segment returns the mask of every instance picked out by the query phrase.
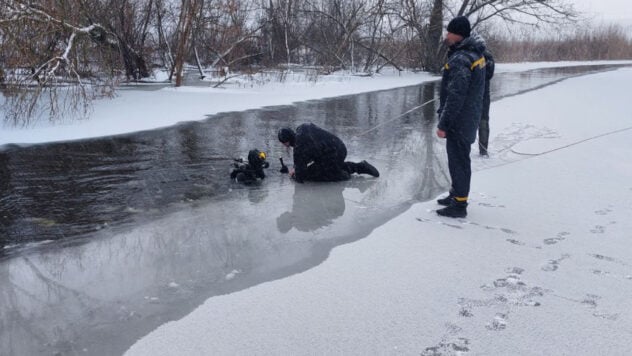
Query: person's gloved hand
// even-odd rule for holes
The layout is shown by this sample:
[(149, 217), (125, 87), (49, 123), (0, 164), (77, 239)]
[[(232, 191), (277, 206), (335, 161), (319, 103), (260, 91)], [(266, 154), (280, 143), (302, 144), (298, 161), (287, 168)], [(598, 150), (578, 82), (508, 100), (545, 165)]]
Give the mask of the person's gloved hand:
[(282, 158), (279, 158), (281, 165), (281, 167), (280, 172), (283, 173), (289, 173), (289, 169), (288, 168), (284, 163)]

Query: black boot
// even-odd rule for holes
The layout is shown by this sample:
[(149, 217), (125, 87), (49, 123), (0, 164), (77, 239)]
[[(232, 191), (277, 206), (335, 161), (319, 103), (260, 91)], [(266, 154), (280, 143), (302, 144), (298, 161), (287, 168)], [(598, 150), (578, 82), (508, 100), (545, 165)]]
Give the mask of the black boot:
[(379, 173), (377, 169), (372, 165), (367, 162), (367, 161), (364, 160), (360, 162), (355, 164), (355, 173), (362, 174), (368, 174), (374, 177), (379, 177)]
[(439, 205), (448, 206), (450, 205), (452, 201), (454, 196), (450, 193), (448, 196), (443, 198), (439, 199), (436, 201)]
[(436, 211), (438, 215), (455, 218), (462, 218), (466, 217), (467, 213), (466, 209), (468, 204), (467, 202), (459, 202), (454, 199), (452, 199), (451, 203), (447, 207), (440, 209)]

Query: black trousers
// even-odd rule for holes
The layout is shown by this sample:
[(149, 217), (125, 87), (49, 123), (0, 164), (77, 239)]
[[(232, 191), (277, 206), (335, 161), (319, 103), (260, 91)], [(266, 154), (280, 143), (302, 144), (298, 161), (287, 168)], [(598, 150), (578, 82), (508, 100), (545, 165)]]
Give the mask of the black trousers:
[(448, 159), (448, 164), (451, 181), (451, 187), (450, 194), (456, 197), (468, 197), (470, 188), (471, 174), (471, 162), (470, 158), (471, 144), (455, 135), (448, 135), (447, 138), (446, 147)]
[[(483, 107), (478, 131), (479, 153), (482, 154), (487, 154), (489, 137), (490, 131), (489, 123), (490, 97), (489, 90), (487, 87), (483, 99)], [(489, 85), (489, 83), (486, 84)]]
[(354, 172), (351, 166), (355, 163), (326, 160), (322, 160), (320, 161), (315, 161), (307, 167), (303, 180), (310, 181), (327, 182), (342, 181), (350, 179), (350, 174)]

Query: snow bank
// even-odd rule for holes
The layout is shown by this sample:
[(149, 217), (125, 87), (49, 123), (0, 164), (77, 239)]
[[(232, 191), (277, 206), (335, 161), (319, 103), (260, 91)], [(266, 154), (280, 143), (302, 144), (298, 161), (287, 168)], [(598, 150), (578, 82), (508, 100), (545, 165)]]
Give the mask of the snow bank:
[(611, 60), (607, 61), (566, 61), (544, 62), (530, 62), (508, 63), (497, 63), (495, 70), (497, 73), (510, 72), (518, 72), (536, 69), (547, 68), (571, 67), (578, 66), (601, 65), (608, 64), (613, 65), (628, 64), (632, 64), (632, 60)]
[(629, 354), (632, 341), (632, 265), (630, 232), (632, 228), (632, 166), (628, 163), (632, 150), (632, 117), (629, 112), (629, 83), (632, 79), (632, 68), (576, 78), (523, 95), (508, 98), (492, 104), (492, 158), (485, 160), (476, 157), (468, 219), (438, 218), (434, 202), (419, 203), (360, 241), (335, 248), (328, 259), (316, 268), (284, 279), (269, 282), (232, 294), (211, 298), (185, 318), (165, 324), (129, 348), (127, 355), (237, 354), (432, 354), (436, 352), (452, 355), (470, 351), (476, 354)]
[[(222, 112), (239, 111), (277, 105), (288, 105), (294, 102), (340, 96), (420, 84), (439, 78), (426, 73), (386, 71), (382, 74), (377, 74), (372, 77), (354, 76), (337, 73), (319, 78), (316, 82), (299, 75), (293, 76), (285, 82), (270, 81), (262, 84), (227, 89), (207, 87), (169, 87), (153, 91), (150, 86), (142, 86), (137, 90), (128, 88), (118, 91), (118, 96), (112, 99), (102, 99), (95, 102), (92, 114), (87, 120), (72, 121), (54, 124), (47, 122), (36, 122), (25, 128), (10, 127), (6, 123), (0, 130), (0, 146), (6, 144), (25, 144), (72, 140), (106, 136), (159, 128), (173, 125), (179, 122), (203, 120), (208, 116)], [(611, 63), (632, 63), (632, 61), (604, 61), (600, 62), (548, 62), (505, 64), (498, 64), (496, 72), (521, 71), (539, 68)]]
[(170, 87), (157, 90), (120, 90), (116, 98), (96, 100), (93, 113), (89, 119), (56, 125), (40, 122), (27, 128), (15, 128), (4, 126), (0, 132), (0, 145), (11, 143), (22, 144), (71, 140), (120, 134), (169, 126), (179, 122), (201, 120), (208, 116), (222, 112), (238, 111), (276, 105), (288, 105), (294, 102), (353, 94), (419, 84), (437, 78), (425, 73), (405, 72), (401, 74), (391, 72), (371, 77), (336, 76), (320, 81), (290, 82), (286, 83), (272, 82), (259, 86), (226, 89), (207, 87)]

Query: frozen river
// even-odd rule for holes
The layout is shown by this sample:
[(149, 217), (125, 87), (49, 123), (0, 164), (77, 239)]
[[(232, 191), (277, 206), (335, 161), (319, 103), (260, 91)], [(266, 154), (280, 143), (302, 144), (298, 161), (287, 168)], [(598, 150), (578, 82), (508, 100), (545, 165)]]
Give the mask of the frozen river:
[[(164, 129), (91, 140), (8, 148), (0, 153), (0, 222), (0, 354), (16, 355), (59, 354), (119, 355), (140, 337), (165, 322), (182, 317), (206, 299), (304, 271), (322, 262), (333, 247), (362, 238), (418, 201), (428, 200), (448, 189), (448, 178), (443, 145), (435, 136), (437, 101), (404, 115), (410, 109), (437, 98), (437, 81), (421, 85), (284, 106), (215, 115), (204, 121), (187, 123)], [(332, 131), (346, 141), (350, 160), (367, 159), (381, 171), (380, 179), (354, 177), (350, 182), (298, 185), (279, 172), (278, 158), (291, 156), (276, 140), (277, 128), (311, 121)], [(609, 67), (582, 67), (499, 74), (493, 82), (492, 99), (515, 95), (568, 78)], [(246, 155), (251, 147), (267, 151), (272, 165), (262, 185), (246, 187), (229, 182), (228, 175), (232, 158)]]

